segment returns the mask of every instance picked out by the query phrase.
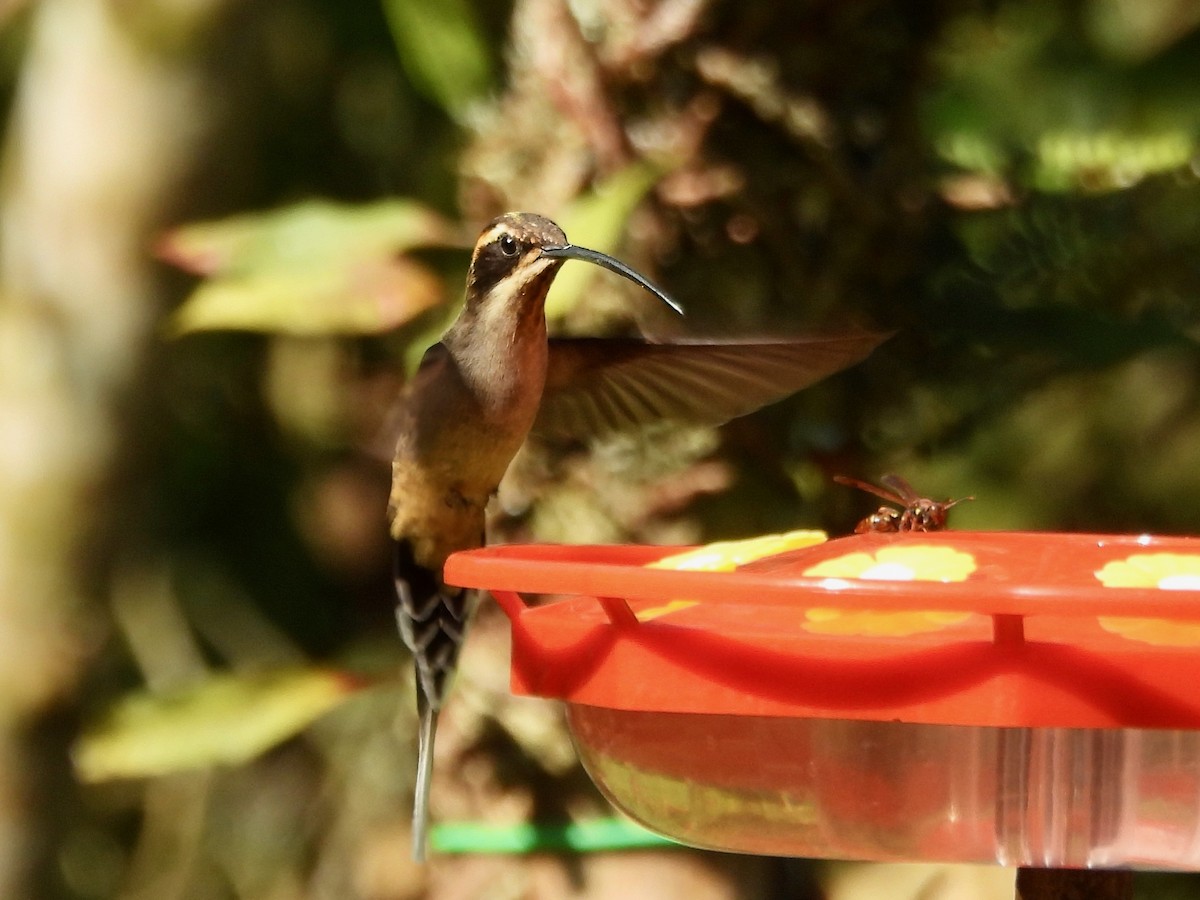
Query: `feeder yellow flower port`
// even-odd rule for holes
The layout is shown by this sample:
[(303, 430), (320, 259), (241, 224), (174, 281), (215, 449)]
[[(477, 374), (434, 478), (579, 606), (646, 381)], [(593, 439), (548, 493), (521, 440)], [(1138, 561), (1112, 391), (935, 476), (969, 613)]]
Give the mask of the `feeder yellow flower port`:
[[(1139, 553), (1108, 562), (1094, 574), (1106, 588), (1148, 588), (1162, 590), (1200, 590), (1200, 554), (1162, 553)], [(1099, 617), (1101, 627), (1130, 639), (1163, 646), (1200, 646), (1200, 623), (1189, 624), (1166, 619), (1115, 617)]]
[[(825, 578), (829, 587), (837, 587), (840, 580), (851, 579), (895, 581), (929, 581), (940, 582), (963, 581), (976, 569), (972, 555), (946, 546), (915, 544), (882, 548), (873, 554), (858, 552), (822, 561), (803, 572), (806, 577)], [(847, 611), (827, 607), (806, 610), (803, 627), (813, 633), (905, 636), (940, 629), (966, 621), (972, 614), (963, 612), (927, 611), (882, 612), (870, 611)]]

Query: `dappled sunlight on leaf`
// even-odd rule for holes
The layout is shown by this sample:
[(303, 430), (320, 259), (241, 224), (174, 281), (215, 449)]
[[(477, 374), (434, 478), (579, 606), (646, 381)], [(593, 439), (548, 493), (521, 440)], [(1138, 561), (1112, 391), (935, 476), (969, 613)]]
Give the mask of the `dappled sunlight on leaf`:
[(74, 763), (81, 780), (91, 782), (152, 776), (213, 765), (243, 763), (304, 729), (316, 719), (371, 684), (351, 674), (323, 669), (291, 669), (265, 673), (217, 675), (192, 687), (167, 694), (136, 693), (118, 702), (101, 720), (86, 730), (73, 751)]
[(455, 244), (456, 236), (449, 224), (426, 208), (408, 201), (390, 201), (358, 207), (312, 201), (277, 211), (184, 226), (167, 233), (156, 248), (161, 257), (183, 269), (208, 277), (176, 312), (168, 327), (174, 335), (203, 330), (233, 329), (298, 334), (368, 334), (391, 330), (444, 300), (444, 284), (429, 268), (401, 254), (416, 247)]
[(170, 328), (175, 336), (201, 330), (240, 330), (310, 335), (379, 333), (397, 327), (443, 301), (443, 284), (435, 275), (419, 263), (399, 258), (388, 261), (348, 263), (342, 268), (317, 272), (271, 272), (243, 278), (218, 279), (201, 285), (172, 318)]
[[(1127, 63), (1186, 35), (1198, 21), (1195, 13), (1183, 14), (1180, 4), (1134, 3), (1118, 0), (1089, 4), (1085, 28), (1059, 4), (1011, 3), (983, 15), (967, 14), (954, 23), (941, 50), (944, 78), (926, 102), (927, 119), (941, 158), (978, 175), (1005, 173), (1017, 183), (1042, 191), (1055, 193), (1120, 191), (1159, 173), (1185, 172), (1196, 149), (1196, 106), (1184, 91), (1166, 88), (1166, 83), (1186, 84), (1194, 78), (1189, 63), (1163, 79), (1163, 86), (1130, 74)], [(1098, 41), (1107, 55), (1096, 54)]]
[(1041, 136), (1036, 145), (1036, 167), (1032, 183), (1045, 191), (1061, 191), (1079, 187), (1096, 190), (1108, 190), (1131, 186), (1148, 175), (1173, 171), (1187, 165), (1197, 148), (1196, 141), (1184, 130), (1172, 130), (1155, 133), (1125, 133), (1109, 130), (1102, 131), (1048, 132)]
[(377, 258), (416, 247), (453, 243), (456, 237), (451, 225), (431, 210), (413, 201), (393, 200), (359, 206), (314, 200), (276, 210), (181, 226), (164, 234), (156, 249), (159, 256), (185, 270), (202, 275), (241, 275), (289, 268), (320, 269), (342, 262), (348, 257), (358, 259)]

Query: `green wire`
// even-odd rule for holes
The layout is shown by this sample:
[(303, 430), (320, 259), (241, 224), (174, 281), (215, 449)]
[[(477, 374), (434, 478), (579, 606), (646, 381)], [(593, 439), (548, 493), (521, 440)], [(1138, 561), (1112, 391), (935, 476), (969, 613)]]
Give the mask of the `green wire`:
[(482, 853), (495, 854), (519, 854), (535, 852), (569, 852), (582, 853), (645, 848), (681, 846), (676, 842), (655, 834), (631, 822), (616, 817), (558, 824), (541, 824), (493, 825), (471, 822), (448, 822), (433, 826), (430, 835), (431, 847), (438, 852), (448, 854)]

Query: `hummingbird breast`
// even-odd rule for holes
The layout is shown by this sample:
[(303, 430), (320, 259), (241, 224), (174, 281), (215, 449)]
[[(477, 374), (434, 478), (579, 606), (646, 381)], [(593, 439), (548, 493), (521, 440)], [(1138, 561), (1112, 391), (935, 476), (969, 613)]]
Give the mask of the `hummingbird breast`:
[(422, 365), (407, 398), (395, 457), (390, 505), (392, 537), (412, 540), (419, 563), (436, 569), (450, 552), (479, 545), (486, 505), (527, 435), (536, 416), (545, 382), (547, 352), (544, 319), (538, 328), (513, 330), (507, 338), (488, 347), (465, 339), (472, 335), (448, 333), (437, 353)]
[(546, 379), (548, 352), (544, 299), (559, 265), (555, 260), (533, 258), (504, 277), (488, 285), (473, 281), (462, 312), (438, 344), (428, 352), (408, 391), (394, 463), (390, 503), (392, 536), (413, 543), (418, 564), (437, 569), (451, 552), (480, 544), (486, 505), (529, 432), (538, 412)]

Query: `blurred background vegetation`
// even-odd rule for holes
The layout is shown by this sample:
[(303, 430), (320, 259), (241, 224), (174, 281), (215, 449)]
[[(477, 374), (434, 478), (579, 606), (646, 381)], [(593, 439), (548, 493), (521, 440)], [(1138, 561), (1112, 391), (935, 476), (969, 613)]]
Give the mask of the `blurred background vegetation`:
[[(1200, 532), (1200, 306), (1200, 6), (1177, 0), (936, 0), (924, 3), (690, 0), (8, 0), (0, 5), (0, 99), (5, 113), (0, 212), (0, 896), (85, 898), (734, 897), (998, 897), (1012, 894), (1002, 871), (815, 865), (672, 850), (577, 857), (440, 857), (423, 870), (406, 861), (414, 744), (408, 666), (393, 630), (385, 528), (388, 413), (413, 362), (456, 312), (470, 244), (483, 221), (509, 208), (554, 216), (575, 242), (619, 254), (685, 302), (689, 333), (756, 334), (861, 326), (899, 329), (864, 365), (716, 433), (675, 432), (596, 448), (529, 448), (504, 487), (492, 530), (497, 540), (690, 542), (812, 525), (843, 533), (876, 503), (829, 480), (898, 470), (928, 495), (977, 497), (952, 513), (955, 527)], [(500, 823), (604, 816), (549, 703), (508, 697), (505, 621), (484, 605), (439, 742), (434, 816)], [(567, 267), (548, 307), (558, 333), (672, 332), (682, 327), (628, 285)], [(1194, 896), (1197, 882), (1178, 876), (1140, 879), (1141, 897)]]

